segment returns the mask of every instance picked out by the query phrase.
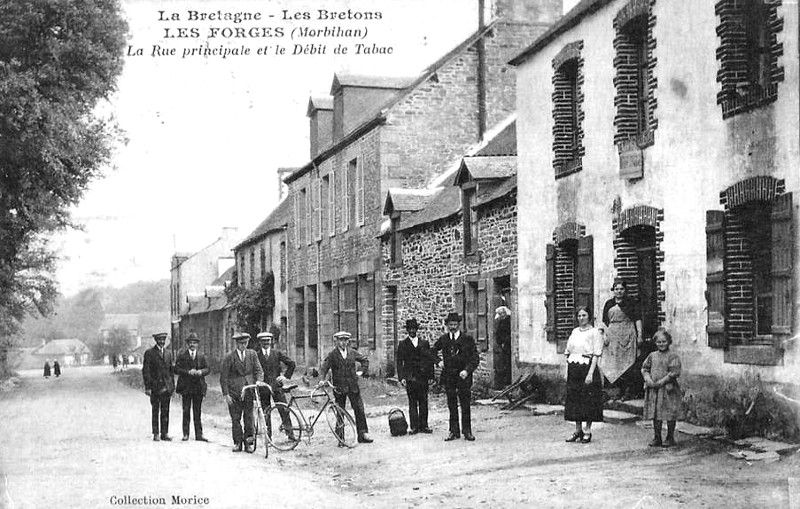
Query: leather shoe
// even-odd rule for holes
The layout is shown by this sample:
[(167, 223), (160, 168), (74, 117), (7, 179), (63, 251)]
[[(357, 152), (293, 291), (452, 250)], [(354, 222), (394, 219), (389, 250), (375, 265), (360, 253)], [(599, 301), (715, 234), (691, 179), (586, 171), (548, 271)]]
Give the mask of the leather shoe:
[(182, 437), (182, 441), (187, 441), (189, 440), (189, 436), (188, 435), (185, 435)]
[(430, 434), (434, 433), (432, 429), (428, 427), (424, 427), (419, 430), (420, 433)]
[(584, 435), (582, 431), (579, 432), (577, 431), (572, 434), (572, 436), (566, 439), (565, 442), (580, 442)]
[(592, 436), (592, 434), (590, 433), (584, 433), (584, 434), (580, 441), (582, 444), (586, 444), (591, 442)]
[(365, 434), (360, 434), (357, 439), (358, 443), (372, 443), (374, 440), (370, 438)]
[(172, 440), (171, 437), (170, 437), (166, 435), (161, 435), (160, 439), (162, 440), (160, 441), (170, 441)]
[(475, 437), (473, 434), (469, 433), (465, 433), (464, 435), (464, 439), (468, 441), (475, 441)]
[(209, 442), (209, 440), (203, 436), (199, 436), (201, 437), (196, 437), (195, 441), (205, 442)]
[(235, 453), (242, 452), (243, 448), (243, 444), (240, 442), (238, 444), (237, 442), (231, 451)]
[(408, 433), (410, 435), (414, 435), (418, 433), (418, 430), (414, 429), (410, 429)]
[(446, 441), (451, 441), (456, 440), (460, 438), (460, 436), (459, 434), (451, 433), (443, 440)]
[(160, 441), (160, 438), (158, 434), (154, 434), (153, 437), (153, 441)]
[(674, 439), (672, 438), (668, 438), (663, 442), (662, 447), (664, 448), (668, 448), (675, 447), (676, 443)]

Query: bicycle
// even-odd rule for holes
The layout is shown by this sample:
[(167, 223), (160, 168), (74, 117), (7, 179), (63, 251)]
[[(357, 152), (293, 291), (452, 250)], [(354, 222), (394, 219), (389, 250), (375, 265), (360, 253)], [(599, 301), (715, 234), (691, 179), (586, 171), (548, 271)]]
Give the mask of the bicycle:
[[(314, 434), (316, 425), (323, 413), (330, 429), (340, 446), (354, 448), (357, 442), (357, 431), (355, 422), (352, 416), (335, 402), (328, 390), (335, 387), (329, 382), (324, 380), (308, 394), (296, 395), (291, 392), (299, 386), (295, 384), (284, 385), (283, 390), (289, 394), (288, 403), (274, 402), (266, 411), (265, 420), (267, 429), (266, 438), (270, 445), (281, 451), (288, 451), (294, 449), (304, 435), (309, 443)], [(298, 400), (308, 399), (317, 406), (321, 397), (326, 398), (316, 415), (308, 420), (299, 405)], [(272, 430), (279, 430), (274, 434)]]
[(252, 408), (254, 428), (253, 441), (253, 451), (257, 450), (258, 442), (258, 436), (263, 433), (265, 436), (262, 440), (265, 445), (265, 458), (269, 458), (269, 443), (266, 437), (268, 426), (265, 416), (264, 410), (261, 403), (260, 392), (257, 388), (262, 387), (267, 387), (271, 391), (271, 387), (264, 382), (259, 381), (254, 384), (244, 386), (241, 391), (241, 399), (245, 400), (247, 390), (253, 390), (254, 395), (253, 410)]

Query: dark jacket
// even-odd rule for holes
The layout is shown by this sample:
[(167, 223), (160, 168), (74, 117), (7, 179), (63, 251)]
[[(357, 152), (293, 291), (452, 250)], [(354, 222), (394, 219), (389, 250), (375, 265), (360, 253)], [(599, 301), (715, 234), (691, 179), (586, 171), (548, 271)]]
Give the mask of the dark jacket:
[(397, 375), (400, 380), (406, 379), (409, 382), (426, 382), (434, 377), (434, 364), (439, 360), (431, 349), (427, 340), (418, 338), (418, 344), (415, 349), (411, 340), (408, 336), (398, 345), (397, 352)]
[(152, 394), (158, 395), (174, 393), (173, 362), (173, 355), (170, 349), (165, 348), (163, 359), (157, 346), (154, 346), (145, 352), (143, 360), (142, 371), (144, 385), (146, 390), (150, 390)]
[(295, 362), (285, 354), (274, 347), (270, 348), (270, 353), (268, 357), (264, 357), (263, 350), (259, 347), (256, 351), (261, 366), (264, 373), (263, 381), (269, 384), (275, 390), (276, 379), (281, 373), (281, 362), (285, 365), (286, 369), (282, 376), (287, 378), (291, 378), (296, 366)]
[(338, 348), (334, 348), (325, 358), (320, 367), (321, 377), (324, 378), (329, 369), (332, 373), (332, 382), (338, 394), (356, 393), (360, 392), (356, 371), (356, 362), (360, 363), (360, 370), (366, 374), (368, 372), (369, 362), (368, 357), (351, 348), (347, 348), (347, 359), (343, 358)]
[[(176, 390), (177, 394), (190, 394), (194, 395), (198, 394), (205, 396), (207, 388), (205, 377), (210, 371), (207, 361), (204, 355), (196, 351), (194, 361), (191, 357), (188, 350), (183, 350), (178, 354), (174, 370), (178, 374), (178, 378)], [(189, 375), (189, 371), (193, 369), (201, 371), (201, 376), (196, 376)]]
[[(635, 323), (637, 320), (641, 320), (641, 314), (639, 308), (638, 302), (631, 297), (625, 296), (619, 304), (620, 309), (623, 311), (630, 321)], [(602, 320), (604, 324), (608, 326), (610, 322), (608, 313), (612, 307), (617, 304), (614, 298), (612, 298), (605, 302), (602, 314)]]
[(442, 370), (441, 379), (443, 384), (454, 383), (461, 379), (459, 374), (462, 370), (466, 370), (468, 375), (464, 382), (472, 384), (472, 374), (479, 364), (479, 355), (473, 337), (467, 334), (462, 331), (459, 336), (455, 341), (451, 340), (449, 332), (441, 335), (433, 345), (432, 350), (437, 352), (441, 352), (444, 365)]
[(264, 374), (255, 351), (247, 349), (244, 352), (244, 362), (240, 361), (238, 351), (234, 350), (226, 355), (222, 363), (220, 371), (220, 383), (223, 396), (230, 395), (236, 399), (240, 396), (242, 388), (246, 385), (251, 385), (263, 379)]

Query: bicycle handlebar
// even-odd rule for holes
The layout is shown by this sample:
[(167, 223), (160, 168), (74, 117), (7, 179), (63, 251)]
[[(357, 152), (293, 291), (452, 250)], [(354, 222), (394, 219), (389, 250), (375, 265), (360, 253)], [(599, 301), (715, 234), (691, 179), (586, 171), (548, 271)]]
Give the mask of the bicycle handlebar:
[(240, 397), (243, 399), (245, 398), (245, 395), (248, 390), (253, 390), (258, 387), (267, 387), (271, 394), (272, 390), (270, 385), (264, 382), (258, 381), (256, 383), (244, 386), (241, 391)]

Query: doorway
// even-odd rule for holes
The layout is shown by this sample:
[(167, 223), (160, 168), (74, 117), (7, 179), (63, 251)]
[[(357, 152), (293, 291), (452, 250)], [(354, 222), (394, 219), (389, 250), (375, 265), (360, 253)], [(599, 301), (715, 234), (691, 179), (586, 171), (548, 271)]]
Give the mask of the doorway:
[[(492, 346), (493, 356), (493, 377), (495, 389), (502, 389), (511, 384), (512, 372), (512, 326), (515, 312), (512, 301), (511, 279), (509, 275), (493, 278), (493, 289), (491, 315), (493, 322)], [(497, 311), (503, 305), (511, 311), (511, 316), (499, 318)]]

